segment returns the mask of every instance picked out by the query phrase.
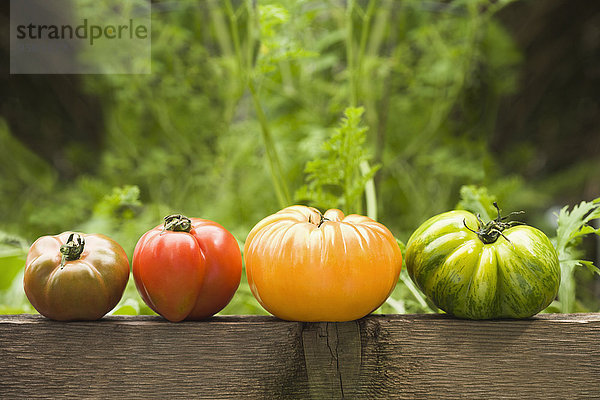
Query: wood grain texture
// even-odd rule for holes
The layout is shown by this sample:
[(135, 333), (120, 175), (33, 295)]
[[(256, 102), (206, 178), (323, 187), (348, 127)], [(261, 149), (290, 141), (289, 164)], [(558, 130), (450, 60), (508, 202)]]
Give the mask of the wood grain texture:
[(359, 325), (357, 321), (340, 323), (326, 322), (319, 323), (305, 324), (302, 333), (302, 339), (310, 396), (315, 399), (330, 399), (355, 398), (360, 389), (359, 381), (361, 362), (361, 338)]
[(378, 315), (347, 323), (299, 323), (258, 316), (216, 317), (204, 322), (169, 323), (157, 317), (109, 317), (97, 322), (53, 322), (39, 316), (0, 316), (0, 397), (9, 399), (26, 398), (229, 399), (308, 399), (312, 398), (407, 399), (600, 399), (600, 314), (540, 315), (529, 320), (471, 321), (459, 320), (443, 315)]

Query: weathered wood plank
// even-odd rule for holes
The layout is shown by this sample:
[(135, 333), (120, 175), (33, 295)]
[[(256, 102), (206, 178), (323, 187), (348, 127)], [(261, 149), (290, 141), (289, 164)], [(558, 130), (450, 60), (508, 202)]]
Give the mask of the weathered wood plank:
[(515, 321), (468, 321), (452, 319), (446, 316), (400, 316), (365, 320), (362, 331), (368, 343), (363, 354), (363, 380), (371, 379), (371, 385), (363, 390), (374, 398), (452, 398), (483, 399), (496, 398), (519, 399), (583, 399), (600, 398), (600, 315), (546, 315), (527, 320)]
[(306, 379), (298, 323), (287, 323), (266, 317), (236, 318), (220, 318), (201, 323), (170, 323), (156, 317), (110, 317), (97, 322), (60, 323), (33, 316), (0, 317), (0, 398), (66, 398), (181, 399), (202, 398), (213, 399), (285, 397), (289, 396), (306, 397)]
[(358, 392), (361, 361), (361, 338), (359, 325), (357, 321), (338, 323), (327, 322), (310, 324), (305, 325), (302, 332), (302, 339), (310, 396), (315, 399), (330, 399), (355, 398)]
[(348, 323), (299, 323), (282, 321), (272, 317), (216, 317), (204, 322), (169, 323), (157, 317), (111, 317), (95, 322), (58, 323), (36, 316), (0, 316), (0, 398), (71, 398), (186, 399), (193, 398), (226, 399), (242, 398), (271, 399), (341, 398), (456, 399), (500, 398), (587, 399), (600, 398), (600, 314), (572, 314), (568, 315), (542, 315), (528, 320), (478, 321), (457, 320), (443, 315), (379, 315)]

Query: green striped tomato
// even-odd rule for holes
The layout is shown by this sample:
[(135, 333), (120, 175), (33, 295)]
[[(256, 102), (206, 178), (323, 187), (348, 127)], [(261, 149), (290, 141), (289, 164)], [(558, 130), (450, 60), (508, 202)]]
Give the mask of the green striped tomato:
[(456, 210), (434, 216), (422, 224), (409, 239), (406, 250), (406, 267), (411, 278), (424, 293), (437, 307), (457, 317), (471, 319), (526, 318), (538, 313), (550, 304), (557, 294), (560, 282), (560, 267), (555, 249), (545, 234), (533, 227), (505, 221), (507, 217), (497, 219), (484, 224), (479, 218), (467, 211)]

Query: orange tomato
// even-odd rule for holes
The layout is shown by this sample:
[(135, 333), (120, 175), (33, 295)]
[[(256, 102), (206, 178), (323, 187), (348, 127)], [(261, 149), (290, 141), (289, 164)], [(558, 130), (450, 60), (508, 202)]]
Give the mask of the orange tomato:
[(402, 265), (402, 256), (395, 238), (385, 226), (367, 217), (355, 214), (346, 216), (338, 209), (330, 209), (323, 215), (315, 208), (303, 206), (290, 206), (262, 220), (251, 230), (245, 243), (244, 252), (248, 282), (254, 295), (265, 309), (280, 319), (311, 322), (316, 321), (349, 321), (363, 317), (383, 304), (396, 285)]

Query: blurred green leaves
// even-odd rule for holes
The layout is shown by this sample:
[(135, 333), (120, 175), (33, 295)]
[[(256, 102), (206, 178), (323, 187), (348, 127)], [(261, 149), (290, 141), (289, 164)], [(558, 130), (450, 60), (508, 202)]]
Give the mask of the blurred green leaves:
[(121, 220), (127, 220), (135, 217), (142, 205), (139, 199), (140, 193), (139, 187), (132, 185), (125, 185), (127, 186), (113, 188), (112, 194), (105, 196), (101, 202), (97, 204), (94, 210), (94, 215), (113, 218)]
[(32, 312), (33, 309), (27, 300), (23, 288), (23, 271), (29, 247), (24, 239), (4, 232), (0, 231), (0, 314), (7, 314), (28, 312)]
[(15, 277), (24, 266), (27, 253), (29, 247), (24, 239), (6, 233), (0, 231), (0, 291), (8, 290)]
[(496, 197), (488, 193), (488, 189), (485, 187), (478, 187), (474, 185), (466, 185), (461, 187), (460, 194), (461, 199), (457, 205), (457, 209), (461, 209), (469, 211), (474, 214), (479, 215), (484, 222), (490, 221), (496, 218), (497, 211), (493, 205), (493, 203), (497, 201)]
[[(305, 50), (296, 37), (284, 33), (294, 27), (289, 25), (290, 16), (289, 11), (281, 5), (272, 4), (262, 5), (258, 4), (260, 42), (257, 64), (258, 74), (265, 74), (276, 71), (280, 68), (291, 68), (291, 65), (283, 65), (299, 59), (309, 57), (316, 57), (318, 53)], [(291, 75), (292, 71), (282, 71)], [(290, 90), (290, 87), (284, 90)]]

